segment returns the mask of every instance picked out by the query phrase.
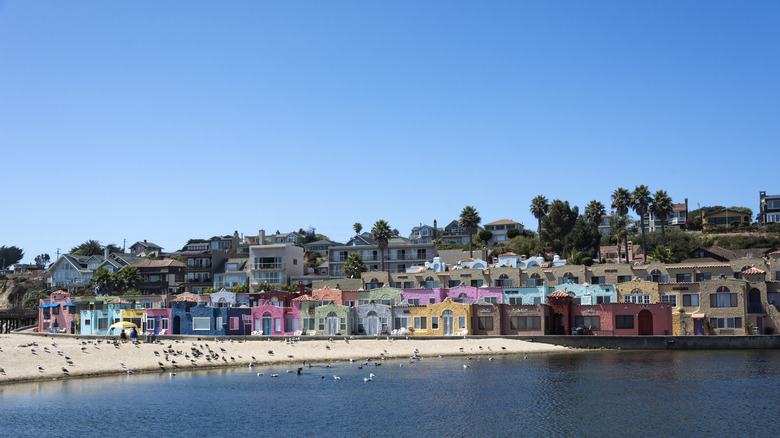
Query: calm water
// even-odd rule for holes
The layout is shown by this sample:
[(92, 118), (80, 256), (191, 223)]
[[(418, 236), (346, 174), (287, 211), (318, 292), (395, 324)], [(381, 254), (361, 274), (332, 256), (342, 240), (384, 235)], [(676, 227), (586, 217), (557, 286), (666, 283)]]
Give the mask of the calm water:
[[(485, 358), (429, 358), (413, 364), (398, 360), (382, 361), (382, 365), (357, 368), (358, 364), (343, 363), (307, 369), (304, 375), (287, 374), (282, 366), (205, 372), (144, 375), (0, 386), (0, 436), (305, 436), (544, 436), (677, 436), (780, 435), (777, 423), (780, 391), (780, 351), (639, 352), (608, 352), (573, 354)], [(370, 383), (362, 380), (372, 372), (378, 376)]]

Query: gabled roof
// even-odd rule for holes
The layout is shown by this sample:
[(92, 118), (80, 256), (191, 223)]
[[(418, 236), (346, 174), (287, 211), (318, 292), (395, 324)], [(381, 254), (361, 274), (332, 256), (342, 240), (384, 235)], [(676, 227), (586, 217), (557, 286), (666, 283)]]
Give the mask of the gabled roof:
[(162, 249), (162, 247), (151, 242), (146, 241), (142, 242), (141, 241), (137, 241), (137, 242), (130, 246), (131, 247), (138, 245), (138, 246), (142, 246), (146, 248), (157, 248)]
[(146, 259), (139, 262), (134, 265), (138, 268), (145, 268), (168, 267), (185, 267), (185, 264), (179, 261), (171, 259), (157, 260)]
[(547, 297), (554, 297), (552, 298), (561, 297), (569, 297), (573, 296), (568, 293), (561, 290), (558, 290), (554, 292), (547, 295)]
[(741, 271), (741, 274), (745, 275), (758, 274), (765, 274), (765, 271), (762, 270), (754, 267), (752, 267)]
[(323, 239), (304, 244), (305, 248), (306, 246), (325, 245), (338, 246), (342, 245), (341, 243), (329, 240), (330, 239)]

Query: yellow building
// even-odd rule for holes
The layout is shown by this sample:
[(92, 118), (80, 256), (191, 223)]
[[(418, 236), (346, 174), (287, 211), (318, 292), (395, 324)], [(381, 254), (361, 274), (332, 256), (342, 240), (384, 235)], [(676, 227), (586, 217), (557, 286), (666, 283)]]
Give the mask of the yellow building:
[(121, 320), (133, 323), (138, 327), (139, 332), (143, 333), (145, 329), (142, 324), (145, 319), (146, 309), (122, 309), (121, 312)]
[(467, 334), (471, 332), (471, 305), (462, 303), (455, 303), (449, 297), (440, 303), (430, 304), (426, 306), (412, 306), (409, 308), (410, 314), (410, 334), (418, 336), (447, 336)]
[(631, 281), (620, 283), (616, 285), (617, 301), (621, 303), (626, 302), (641, 304), (645, 304), (658, 303), (662, 301), (660, 296), (658, 283), (653, 281), (644, 281), (635, 276)]

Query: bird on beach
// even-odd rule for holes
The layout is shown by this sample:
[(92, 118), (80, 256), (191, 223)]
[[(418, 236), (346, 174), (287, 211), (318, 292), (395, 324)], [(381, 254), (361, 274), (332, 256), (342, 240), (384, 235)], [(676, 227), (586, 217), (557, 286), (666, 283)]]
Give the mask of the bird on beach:
[(37, 369), (40, 371), (43, 371), (44, 369), (41, 365), (37, 365)]
[(0, 368), (0, 374), (6, 375), (6, 373), (4, 369), (5, 368)]
[(123, 368), (126, 367), (126, 366), (121, 360), (119, 363)]
[(62, 373), (69, 374), (68, 368), (67, 370), (65, 367), (63, 367), (60, 369), (64, 372)]

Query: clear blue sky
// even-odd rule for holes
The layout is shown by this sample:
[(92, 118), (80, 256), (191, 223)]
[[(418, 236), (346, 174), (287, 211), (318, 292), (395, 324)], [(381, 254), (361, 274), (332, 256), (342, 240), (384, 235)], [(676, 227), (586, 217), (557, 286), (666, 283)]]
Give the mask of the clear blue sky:
[(475, 205), (485, 223), (506, 218), (537, 228), (528, 206), (538, 193), (582, 207), (593, 198), (607, 205), (616, 187), (666, 189), (677, 203), (688, 197), (691, 205), (736, 205), (758, 210), (758, 192), (780, 193), (776, 180), (780, 111), (780, 2), (776, 1), (318, 1), (0, 1), (0, 135), (4, 206), (0, 221), (0, 245), (23, 247), (28, 262), (37, 254), (68, 250), (87, 239), (119, 244), (147, 239), (173, 252), (190, 239), (238, 233), (291, 231), (312, 226), (332, 239), (345, 242), (357, 221), (367, 229), (380, 218), (407, 236), (414, 225), (455, 220), (464, 206)]

